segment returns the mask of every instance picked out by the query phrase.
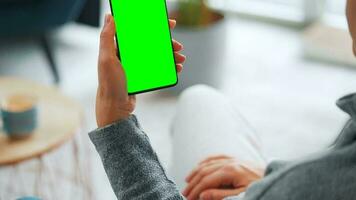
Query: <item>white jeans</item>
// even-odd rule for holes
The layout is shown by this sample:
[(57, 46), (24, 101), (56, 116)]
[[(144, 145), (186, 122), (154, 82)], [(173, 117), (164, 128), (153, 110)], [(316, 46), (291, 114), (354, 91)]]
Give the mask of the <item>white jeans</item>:
[(184, 91), (179, 100), (177, 113), (172, 126), (173, 159), (172, 166), (169, 171), (173, 179), (181, 190), (185, 187), (185, 178), (194, 167), (202, 160), (209, 156), (222, 154), (232, 156), (245, 161), (251, 161), (257, 164), (265, 165), (266, 161), (261, 152), (259, 140), (255, 133), (247, 122), (225, 96), (210, 87), (198, 85)]

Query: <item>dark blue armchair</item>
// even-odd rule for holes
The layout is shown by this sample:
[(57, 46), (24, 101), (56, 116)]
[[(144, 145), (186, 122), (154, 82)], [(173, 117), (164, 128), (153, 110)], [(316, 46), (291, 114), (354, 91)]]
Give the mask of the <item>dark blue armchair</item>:
[(0, 38), (15, 37), (32, 37), (37, 38), (43, 48), (48, 60), (56, 82), (57, 84), (59, 81), (59, 77), (56, 65), (50, 46), (50, 42), (48, 39), (47, 35), (51, 30), (71, 21), (79, 20), (89, 25), (98, 26), (99, 22), (100, 5), (98, 0), (0, 0)]

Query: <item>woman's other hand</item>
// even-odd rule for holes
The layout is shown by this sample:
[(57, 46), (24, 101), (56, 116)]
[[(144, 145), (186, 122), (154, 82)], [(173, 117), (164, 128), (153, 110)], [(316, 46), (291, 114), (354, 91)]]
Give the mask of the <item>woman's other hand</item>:
[[(127, 90), (126, 79), (125, 74), (120, 61), (117, 56), (117, 51), (115, 43), (115, 26), (113, 18), (111, 15), (106, 15), (105, 20), (105, 24), (101, 33), (100, 40), (100, 44), (98, 64), (98, 76), (99, 82), (96, 100), (96, 118), (98, 127), (102, 127), (129, 117), (135, 108), (136, 100), (135, 96), (129, 96)], [(181, 72), (183, 68), (183, 64), (185, 60), (185, 56), (179, 53), (183, 49), (183, 45), (173, 39), (173, 45), (176, 63), (177, 72)], [(170, 28), (173, 29), (177, 23), (173, 20), (169, 20)]]
[(262, 178), (264, 174), (264, 169), (238, 160), (228, 156), (223, 155), (217, 156), (210, 157), (201, 162), (186, 178), (187, 186), (183, 192), (183, 195), (189, 200), (221, 200), (226, 197), (238, 195), (246, 190), (247, 187), (253, 182)]

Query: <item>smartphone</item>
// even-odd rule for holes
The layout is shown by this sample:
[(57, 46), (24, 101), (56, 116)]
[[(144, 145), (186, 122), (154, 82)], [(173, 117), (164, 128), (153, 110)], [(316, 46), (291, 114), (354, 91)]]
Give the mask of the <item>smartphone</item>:
[(175, 86), (178, 82), (178, 78), (177, 74), (171, 34), (169, 26), (167, 7), (165, 0), (110, 0), (111, 10), (116, 26), (116, 41), (118, 49), (118, 55), (125, 72), (127, 80), (127, 88), (130, 95), (156, 90)]

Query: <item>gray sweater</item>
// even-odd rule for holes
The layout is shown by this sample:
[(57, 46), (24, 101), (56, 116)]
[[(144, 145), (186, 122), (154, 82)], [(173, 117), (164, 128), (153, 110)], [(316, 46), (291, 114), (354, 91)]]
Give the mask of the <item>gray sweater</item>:
[[(247, 190), (244, 197), (233, 197), (230, 199), (257, 200), (349, 200), (356, 199), (356, 95), (349, 95), (339, 100), (337, 105), (351, 116), (338, 138), (331, 148), (320, 154), (307, 159), (291, 162), (272, 162), (267, 168), (264, 178), (250, 185)], [(91, 139), (100, 155), (113, 189), (118, 199), (129, 200), (137, 200), (144, 199), (153, 200), (184, 199), (173, 182), (167, 178), (166, 174), (159, 161), (155, 152), (150, 145), (149, 139), (140, 126), (135, 116), (132, 116), (127, 119), (89, 133)]]

